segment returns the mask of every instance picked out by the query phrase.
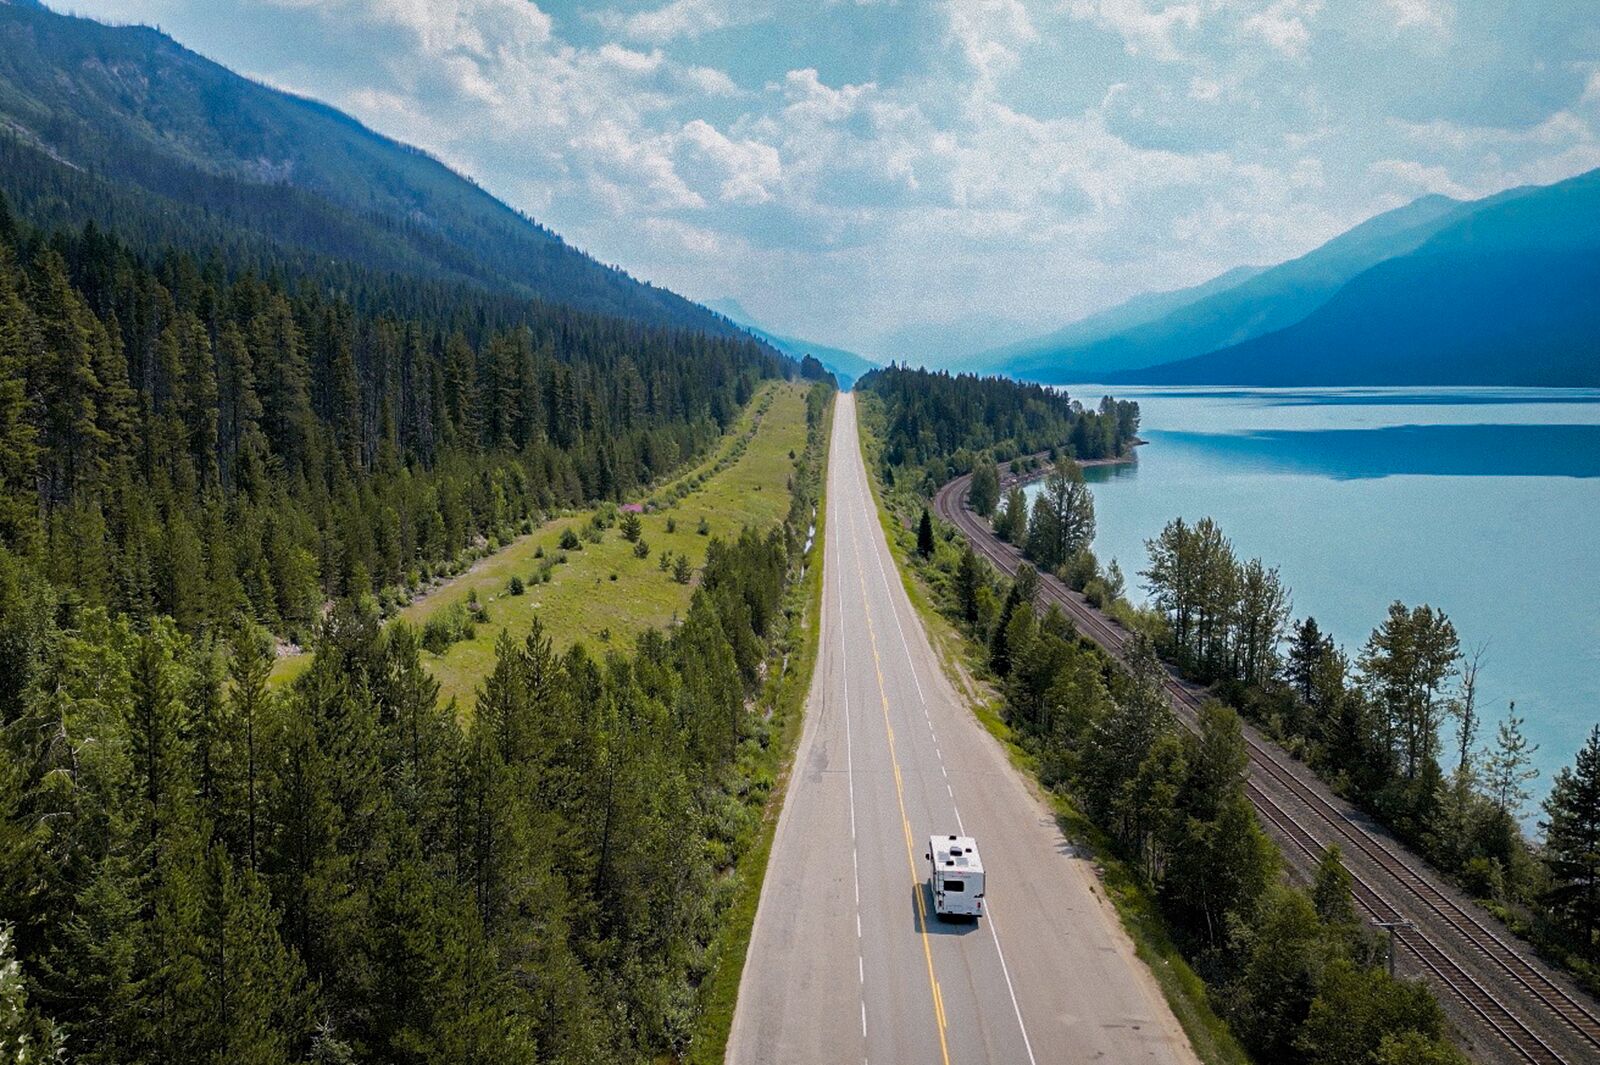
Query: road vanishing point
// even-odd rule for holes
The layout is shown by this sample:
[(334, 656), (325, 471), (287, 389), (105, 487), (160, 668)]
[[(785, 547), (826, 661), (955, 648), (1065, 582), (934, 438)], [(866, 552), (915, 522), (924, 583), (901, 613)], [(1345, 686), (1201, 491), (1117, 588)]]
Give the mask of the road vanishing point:
[[(837, 400), (828, 475), (820, 653), (790, 787), (778, 825), (738, 997), (727, 1057), (730, 1063), (971, 1063), (1196, 1062), (1189, 1043), (1100, 888), (1091, 863), (1075, 854), (1049, 810), (949, 683), (898, 577), (866, 480), (852, 394)], [(933, 916), (924, 851), (930, 834), (975, 836), (987, 871), (986, 915), (976, 923), (943, 923)]]

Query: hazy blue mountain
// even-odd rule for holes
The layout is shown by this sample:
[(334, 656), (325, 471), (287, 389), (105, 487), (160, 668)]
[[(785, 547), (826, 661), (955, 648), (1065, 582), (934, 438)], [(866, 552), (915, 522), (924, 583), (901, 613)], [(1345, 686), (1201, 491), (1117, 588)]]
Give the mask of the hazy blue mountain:
[(1130, 382), (1282, 385), (1407, 384), (1467, 385), (1600, 386), (1600, 169), (1548, 187), (1518, 189), (1477, 203), (1414, 250), (1364, 270), (1309, 316), (1290, 327), (1190, 359), (1117, 375), (1116, 380)]
[(259, 85), (191, 52), (152, 28), (116, 27), (53, 13), (36, 4), (0, 0), (0, 185), (21, 212), (44, 224), (80, 225), (90, 220), (160, 242), (175, 225), (233, 246), (264, 240), (312, 255), (351, 261), (379, 270), (474, 284), (647, 322), (728, 334), (733, 328), (720, 317), (679, 296), (601, 264), (424, 153), (378, 134), (333, 108)]
[[(1077, 353), (1117, 335), (1150, 323), (1210, 296), (1230, 289), (1263, 272), (1264, 267), (1240, 266), (1199, 285), (1177, 290), (1143, 294), (1069, 324), (1049, 334), (989, 349), (961, 359), (961, 368), (989, 372), (1000, 370), (1018, 377), (1036, 377), (1053, 374), (1064, 368), (1078, 370)], [(1100, 367), (1107, 370), (1120, 368), (1115, 358), (1109, 358)]]
[(1011, 375), (1049, 382), (1099, 381), (1124, 371), (1193, 357), (1292, 325), (1323, 304), (1350, 279), (1379, 262), (1413, 250), (1473, 206), (1442, 196), (1428, 196), (1370, 219), (1303, 256), (1254, 273), (1232, 284), (1227, 274), (1195, 289), (1168, 294), (1178, 305), (1167, 312), (1127, 327), (1119, 327), (1115, 311), (1105, 331), (1088, 328), (1083, 336), (1059, 348), (1045, 347), (994, 367)]
[(808, 354), (814, 357), (835, 376), (841, 389), (849, 390), (856, 379), (879, 365), (853, 352), (773, 333), (762, 327), (746, 309), (733, 297), (707, 302), (707, 306), (792, 358), (799, 360)]

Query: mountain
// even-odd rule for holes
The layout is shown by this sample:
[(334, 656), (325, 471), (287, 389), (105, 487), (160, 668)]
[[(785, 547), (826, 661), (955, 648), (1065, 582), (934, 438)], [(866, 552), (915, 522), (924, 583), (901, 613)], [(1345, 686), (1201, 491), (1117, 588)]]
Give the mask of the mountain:
[(286, 249), (308, 264), (334, 257), (379, 271), (456, 282), (656, 324), (732, 336), (733, 326), (700, 306), (596, 261), (424, 153), (376, 133), (333, 108), (257, 84), (195, 54), (152, 28), (111, 26), (54, 13), (29, 0), (0, 1), (0, 188), (24, 217), (50, 227), (90, 222), (160, 246), (175, 242), (172, 232), (199, 233), (213, 246)]
[(853, 352), (773, 333), (758, 324), (750, 313), (734, 298), (726, 297), (720, 300), (710, 301), (707, 306), (791, 358), (801, 360), (807, 355), (813, 356), (836, 378), (841, 389), (849, 390), (857, 379), (879, 365)]
[(1153, 318), (1122, 327), (1113, 311), (1108, 330), (1085, 328), (1083, 336), (1060, 347), (1043, 346), (995, 368), (1012, 375), (1053, 382), (1106, 380), (1121, 372), (1196, 356), (1292, 325), (1322, 305), (1351, 278), (1382, 261), (1412, 251), (1473, 206), (1435, 194), (1374, 217), (1299, 258), (1248, 275), (1231, 284), (1227, 274), (1195, 289), (1170, 294), (1177, 306)]
[(1355, 276), (1324, 304), (1298, 323), (1194, 358), (1116, 375), (1118, 382), (1283, 385), (1459, 385), (1600, 386), (1600, 169), (1549, 187), (1517, 189), (1471, 205), (1414, 250), (1375, 265)]
[[(1208, 297), (1234, 287), (1263, 272), (1263, 267), (1241, 266), (1199, 285), (1172, 291), (1142, 294), (1113, 307), (1076, 321), (1051, 333), (983, 351), (961, 360), (962, 368), (980, 371), (1002, 370), (1021, 379), (1050, 376), (1063, 371), (1083, 373), (1074, 359), (1075, 352), (1152, 322)], [(1107, 371), (1121, 368), (1113, 357), (1094, 369)]]

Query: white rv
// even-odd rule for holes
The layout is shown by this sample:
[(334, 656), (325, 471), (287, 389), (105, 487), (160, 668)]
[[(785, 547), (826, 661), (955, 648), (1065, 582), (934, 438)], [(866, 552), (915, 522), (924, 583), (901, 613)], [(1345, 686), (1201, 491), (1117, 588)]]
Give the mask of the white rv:
[(982, 914), (985, 889), (985, 874), (975, 841), (972, 837), (950, 835), (930, 837), (926, 858), (930, 863), (931, 874), (930, 883), (933, 895), (935, 914), (942, 918), (946, 916), (969, 916), (975, 919)]

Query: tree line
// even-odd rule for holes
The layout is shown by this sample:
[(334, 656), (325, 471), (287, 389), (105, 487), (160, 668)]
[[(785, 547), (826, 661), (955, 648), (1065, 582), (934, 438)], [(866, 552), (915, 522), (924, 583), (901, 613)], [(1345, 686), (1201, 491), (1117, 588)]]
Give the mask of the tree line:
[[(311, 669), (283, 693), (266, 686), (273, 655), (266, 633), (244, 616), (223, 629), (190, 636), (168, 618), (119, 616), (59, 592), (22, 557), (0, 548), (0, 1009), (0, 1046), (25, 1046), (41, 1062), (63, 1049), (77, 1062), (623, 1062), (682, 1053), (692, 1032), (709, 944), (732, 886), (727, 873), (755, 833), (772, 777), (763, 753), (772, 739), (759, 694), (789, 635), (786, 596), (804, 544), (804, 524), (712, 540), (686, 615), (669, 630), (644, 632), (632, 654), (559, 651), (539, 624), (521, 644), (504, 637), (470, 714), (440, 703), (415, 630), (400, 621), (382, 628), (371, 595), (342, 598), (320, 625)], [(809, 448), (796, 461), (794, 507), (803, 519), (816, 499), (827, 386), (818, 384), (808, 405)]]
[(128, 616), (168, 615), (186, 635), (217, 628), (242, 610), (277, 633), (305, 634), (327, 598), (418, 584), (473, 543), (503, 539), (554, 508), (622, 497), (664, 476), (718, 439), (764, 379), (791, 374), (794, 366), (754, 341), (659, 329), (548, 305), (456, 290), (454, 303), (438, 287), (393, 277), (352, 299), (313, 281), (233, 269), (227, 248), (143, 255), (97, 227), (47, 233), (18, 221), (0, 199), (0, 544), (29, 561), (66, 598)]
[(926, 494), (955, 475), (965, 473), (984, 462), (1001, 461), (1046, 450), (1086, 460), (1123, 455), (1138, 435), (1139, 409), (1136, 403), (1105, 397), (1096, 408), (1087, 408), (1064, 391), (1007, 379), (891, 365), (865, 374), (856, 387), (882, 404), (882, 465), (890, 479), (911, 478), (911, 486)]
[(1533, 751), (1513, 702), (1488, 738), (1478, 689), (1483, 653), (1464, 650), (1453, 621), (1436, 607), (1395, 602), (1352, 658), (1310, 617), (1291, 623), (1290, 594), (1276, 569), (1257, 560), (1241, 561), (1218, 525), (1206, 517), (1191, 525), (1177, 518), (1147, 543), (1150, 568), (1140, 572), (1160, 621), (1157, 639), (1163, 654), (1191, 678), (1216, 684), (1219, 694), (1263, 726), (1343, 793), (1370, 811), (1475, 895), (1488, 900), (1544, 948), (1593, 982), (1600, 969), (1600, 725), (1591, 735), (1571, 766), (1561, 770), (1543, 807), (1541, 846), (1528, 841), (1520, 827), (1534, 776)]

